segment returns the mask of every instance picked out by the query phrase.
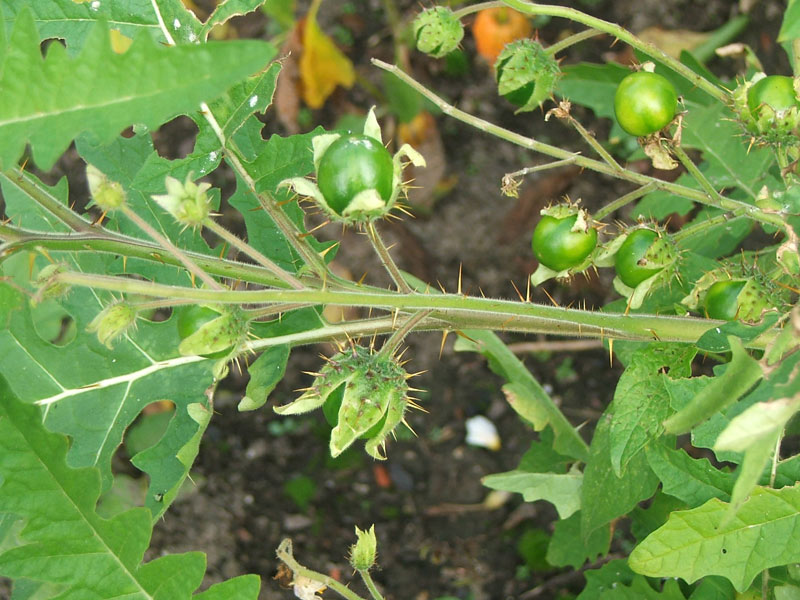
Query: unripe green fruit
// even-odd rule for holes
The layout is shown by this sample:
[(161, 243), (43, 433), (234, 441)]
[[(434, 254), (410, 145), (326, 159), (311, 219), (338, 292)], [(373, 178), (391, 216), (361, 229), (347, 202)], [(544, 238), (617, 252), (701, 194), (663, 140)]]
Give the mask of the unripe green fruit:
[(627, 75), (620, 83), (615, 93), (614, 104), (616, 118), (620, 125), (627, 133), (639, 137), (646, 136), (661, 130), (671, 122), (675, 115), (678, 103), (677, 93), (671, 82), (660, 75), (646, 71), (639, 71)]
[(663, 267), (657, 268), (649, 268), (641, 264), (650, 248), (659, 237), (656, 231), (643, 228), (632, 231), (620, 246), (615, 257), (615, 269), (620, 280), (628, 287), (634, 288), (643, 281), (661, 271)]
[(360, 134), (353, 134), (340, 137), (327, 148), (320, 159), (317, 171), (317, 184), (329, 208), (341, 216), (355, 196), (366, 190), (375, 189), (382, 200), (387, 203), (392, 197), (394, 167), (392, 157), (383, 145), (371, 137)]

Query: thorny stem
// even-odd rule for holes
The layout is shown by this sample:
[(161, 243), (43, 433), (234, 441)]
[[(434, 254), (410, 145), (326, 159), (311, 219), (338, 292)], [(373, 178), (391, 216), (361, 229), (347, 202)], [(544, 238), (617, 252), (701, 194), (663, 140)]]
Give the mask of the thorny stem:
[[(438, 321), (437, 329), (486, 329), (585, 337), (593, 337), (647, 341), (677, 341), (694, 343), (708, 330), (724, 322), (716, 320), (699, 318), (637, 314), (606, 313), (516, 301), (469, 297), (458, 294), (404, 294), (368, 291), (298, 290), (267, 289), (263, 290), (214, 290), (166, 285), (119, 276), (108, 276), (69, 272), (54, 274), (53, 281), (67, 284), (163, 298), (181, 298), (221, 304), (279, 304), (360, 306), (383, 310), (411, 312), (431, 310), (430, 318)], [(754, 348), (764, 348), (776, 334), (768, 332), (748, 345)]]
[(434, 311), (428, 310), (424, 310), (415, 314), (406, 320), (399, 329), (392, 334), (389, 339), (385, 342), (380, 351), (380, 355), (387, 357), (393, 354), (405, 338), (414, 328), (418, 324)]
[(550, 46), (545, 49), (546, 53), (552, 56), (571, 46), (596, 36), (604, 34), (603, 32), (593, 29), (588, 29), (571, 35)]
[(622, 196), (600, 208), (593, 216), (594, 220), (599, 221), (623, 207), (645, 195), (657, 187), (653, 183), (649, 183)]
[(606, 33), (653, 57), (666, 66), (680, 74), (694, 85), (725, 104), (729, 101), (729, 94), (693, 71), (652, 44), (643, 41), (619, 25), (591, 16), (578, 10), (566, 7), (533, 3), (522, 0), (504, 0), (475, 4), (454, 12), (455, 16), (460, 19), (469, 14), (488, 8), (508, 6), (530, 16), (546, 15), (568, 19)]
[(32, 180), (30, 175), (18, 168), (13, 168), (8, 171), (0, 172), (0, 176), (6, 179), (9, 183), (18, 188), (34, 199), (40, 206), (49, 212), (70, 229), (77, 232), (88, 232), (94, 229), (91, 222), (76, 213), (52, 195), (47, 189), (43, 188), (36, 182)]
[(370, 61), (378, 67), (395, 75), (434, 103), (447, 115), (485, 132), (525, 148), (561, 159), (573, 157), (576, 165), (593, 170), (599, 173), (641, 185), (652, 183), (654, 187), (691, 200), (700, 203), (731, 211), (743, 208), (751, 219), (777, 227), (783, 231), (787, 225), (779, 215), (767, 213), (755, 206), (728, 198), (721, 197), (721, 202), (701, 190), (697, 190), (678, 184), (665, 181), (625, 169), (620, 171), (600, 161), (577, 155), (555, 146), (534, 140), (498, 126), (460, 110), (448, 103), (396, 66), (374, 58)]
[(286, 538), (279, 545), (276, 552), (277, 557), (290, 568), (296, 581), (298, 576), (307, 578), (320, 583), (330, 588), (349, 600), (364, 600), (363, 598), (333, 578), (326, 575), (307, 568), (302, 565), (293, 557), (292, 550), (292, 543), (290, 539)]
[(403, 293), (412, 293), (411, 289), (405, 281), (399, 269), (390, 254), (389, 250), (385, 245), (373, 222), (369, 222), (366, 227), (367, 234), (373, 247), (378, 255), (383, 265), (397, 286), (399, 291)]
[[(25, 249), (32, 250), (39, 248), (57, 251), (80, 252), (99, 252), (151, 261), (169, 265), (182, 266), (179, 260), (170, 254), (164, 252), (162, 247), (149, 241), (116, 233), (100, 228), (95, 228), (85, 233), (50, 233), (24, 230), (8, 225), (0, 224), (0, 240), (4, 241), (0, 246), (0, 261), (15, 253)], [(210, 274), (235, 280), (241, 280), (268, 286), (281, 287), (281, 282), (262, 268), (255, 265), (184, 250), (184, 254), (203, 270)]]
[(570, 115), (568, 114), (566, 118), (569, 123), (576, 129), (581, 136), (607, 164), (617, 171), (624, 171), (624, 170), (605, 148), (598, 142), (594, 135), (586, 130), (580, 122)]
[(715, 199), (718, 205), (724, 205), (726, 200), (719, 193), (701, 171), (697, 167), (679, 144), (672, 144), (671, 148), (673, 152), (684, 166), (706, 192), (710, 198)]
[(377, 588), (371, 576), (367, 570), (358, 570), (359, 575), (361, 576), (373, 599), (376, 600), (385, 600), (381, 594)]
[(297, 289), (302, 289), (306, 286), (295, 277), (287, 272), (246, 242), (230, 232), (211, 218), (207, 218), (203, 224), (215, 234), (245, 254), (249, 256), (275, 276), (292, 288)]
[(199, 267), (185, 254), (179, 249), (166, 237), (157, 232), (152, 226), (143, 219), (127, 205), (125, 204), (119, 209), (141, 229), (168, 252), (181, 262), (192, 274), (196, 276), (209, 286), (211, 289), (220, 290), (225, 289), (219, 283), (206, 273)]

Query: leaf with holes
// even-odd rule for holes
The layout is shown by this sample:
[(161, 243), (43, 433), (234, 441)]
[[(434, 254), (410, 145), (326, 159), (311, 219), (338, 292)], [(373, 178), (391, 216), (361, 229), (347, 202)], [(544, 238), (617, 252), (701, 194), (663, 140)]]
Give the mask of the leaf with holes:
[(800, 484), (778, 490), (760, 487), (754, 489), (749, 499), (743, 503), (733, 519), (728, 519), (729, 504), (714, 498), (698, 508), (673, 513), (665, 524), (640, 543), (630, 555), (629, 564), (634, 571), (650, 577), (680, 577), (690, 583), (708, 575), (718, 575), (729, 579), (739, 592), (746, 590), (758, 574), (766, 568), (800, 562), (800, 546), (796, 542), (796, 532), (800, 526)]
[[(211, 361), (195, 357), (177, 357), (178, 335), (173, 320), (160, 323), (139, 319), (137, 330), (131, 331), (110, 350), (93, 335), (86, 332), (86, 327), (111, 297), (99, 296), (86, 288), (74, 289), (58, 301), (49, 301), (58, 311), (54, 316), (41, 314), (38, 307), (32, 307), (20, 290), (28, 284), (28, 253), (19, 253), (3, 262), (0, 273), (12, 281), (0, 283), (4, 328), (0, 330), (0, 372), (8, 381), (10, 389), (27, 403), (37, 403), (43, 407), (44, 421), (48, 428), (74, 438), (68, 454), (70, 464), (77, 467), (96, 467), (100, 470), (103, 490), (111, 484), (111, 459), (126, 429), (148, 404), (165, 398), (175, 404), (175, 412), (166, 435), (150, 449), (134, 458), (136, 464), (151, 477), (147, 503), (156, 518), (167, 508), (187, 474), (196, 454), (197, 436), (205, 430), (208, 419), (189, 409), (190, 405), (205, 403), (205, 390), (212, 384)], [(103, 272), (112, 258), (98, 253), (83, 253), (69, 258), (70, 268)], [(43, 333), (54, 328), (41, 325), (44, 318), (58, 318), (56, 331), (72, 332), (53, 340)], [(40, 258), (32, 263), (37, 271), (45, 262)]]
[[(100, 517), (95, 510), (101, 487), (99, 471), (92, 468), (73, 468), (67, 465), (68, 441), (62, 436), (48, 432), (42, 425), (40, 411), (19, 401), (4, 380), (0, 379), (0, 510), (23, 521), (15, 544), (4, 545), (0, 555), (0, 575), (17, 579), (22, 578), (45, 584), (52, 598), (127, 598), (131, 600), (174, 599), (189, 598), (202, 581), (205, 570), (205, 557), (199, 552), (163, 556), (143, 565), (142, 558), (152, 533), (151, 514), (146, 508), (135, 508), (107, 520)], [(250, 575), (233, 579), (213, 587), (198, 597), (257, 599), (260, 585), (258, 576)]]
[(153, 129), (176, 115), (194, 110), (201, 102), (213, 100), (233, 84), (263, 67), (273, 54), (272, 45), (254, 41), (237, 41), (168, 47), (157, 45), (146, 36), (139, 36), (127, 52), (119, 55), (112, 50), (108, 25), (98, 24), (92, 29), (80, 54), (74, 58), (69, 57), (64, 46), (58, 43), (49, 44), (45, 58), (40, 51), (40, 37), (31, 13), (24, 10), (19, 14), (0, 56), (0, 167), (8, 168), (20, 157), (27, 141), (31, 143), (33, 158), (40, 167), (49, 169), (74, 138), (86, 131), (91, 131), (102, 142), (108, 142), (127, 126), (140, 122)]

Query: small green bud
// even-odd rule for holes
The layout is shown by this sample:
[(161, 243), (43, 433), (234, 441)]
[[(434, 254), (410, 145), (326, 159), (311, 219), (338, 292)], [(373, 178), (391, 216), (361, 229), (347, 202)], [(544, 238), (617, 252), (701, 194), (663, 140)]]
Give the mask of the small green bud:
[(167, 194), (151, 196), (158, 204), (168, 212), (180, 223), (185, 226), (195, 228), (201, 226), (209, 216), (211, 207), (207, 192), (212, 186), (208, 183), (197, 184), (191, 181), (191, 173), (183, 183), (172, 177), (167, 175), (165, 182)]
[(457, 48), (464, 35), (463, 25), (450, 8), (438, 6), (425, 10), (417, 15), (413, 23), (413, 30), (418, 50), (437, 58), (442, 58)]
[(242, 310), (237, 307), (225, 307), (218, 317), (206, 322), (195, 331), (183, 339), (178, 348), (180, 354), (184, 356), (194, 356), (192, 355), (219, 357), (215, 353), (226, 353), (239, 346), (245, 340), (248, 330), (249, 324)]
[(53, 263), (47, 265), (40, 270), (34, 282), (38, 288), (38, 292), (34, 298), (35, 303), (41, 302), (42, 300), (59, 298), (65, 296), (69, 291), (71, 287), (67, 284), (58, 282), (54, 280), (56, 275), (67, 270), (66, 264), (58, 263)]
[(88, 325), (87, 331), (97, 333), (99, 341), (110, 349), (113, 347), (112, 342), (118, 337), (124, 334), (130, 327), (135, 325), (137, 314), (136, 309), (127, 302), (123, 301), (108, 306), (95, 317)]
[(89, 163), (86, 168), (86, 176), (93, 202), (105, 212), (109, 212), (121, 207), (126, 202), (126, 194), (121, 184), (115, 181), (110, 180), (104, 173)]
[(369, 531), (362, 531), (356, 525), (355, 530), (357, 538), (357, 542), (350, 547), (350, 554), (349, 561), (352, 567), (358, 571), (368, 571), (375, 563), (377, 551), (377, 542), (373, 523)]

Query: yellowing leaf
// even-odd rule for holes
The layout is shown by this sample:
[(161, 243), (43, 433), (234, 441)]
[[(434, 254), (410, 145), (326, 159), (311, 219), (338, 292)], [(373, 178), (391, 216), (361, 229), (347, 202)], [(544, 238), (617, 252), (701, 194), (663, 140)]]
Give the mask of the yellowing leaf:
[(316, 21), (316, 14), (320, 1), (316, 1), (312, 6), (305, 20), (303, 36), (303, 51), (300, 61), (300, 72), (302, 84), (302, 94), (304, 102), (311, 108), (320, 108), (339, 84), (349, 89), (355, 81), (355, 72), (352, 62), (343, 54), (329, 37), (322, 32)]
[(116, 29), (112, 29), (110, 32), (112, 50), (118, 54), (122, 54), (128, 50), (132, 43), (132, 39), (126, 36)]

